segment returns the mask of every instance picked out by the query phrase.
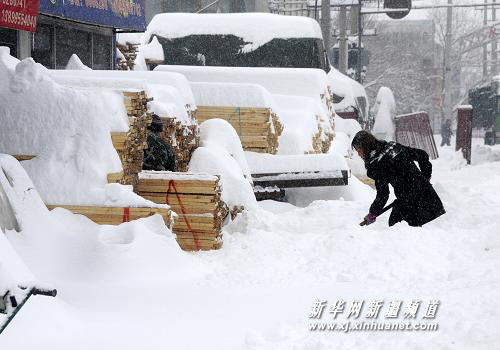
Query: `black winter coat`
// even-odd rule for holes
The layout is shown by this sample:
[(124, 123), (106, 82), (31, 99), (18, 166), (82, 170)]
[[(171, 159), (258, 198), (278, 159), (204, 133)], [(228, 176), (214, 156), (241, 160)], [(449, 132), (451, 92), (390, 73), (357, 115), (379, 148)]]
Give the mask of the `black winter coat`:
[[(396, 200), (389, 221), (389, 227), (403, 220), (408, 222), (409, 226), (421, 226), (446, 213), (442, 203), (429, 181), (432, 173), (432, 165), (426, 152), (422, 150), (404, 146), (398, 143), (381, 141), (384, 145), (380, 152), (372, 151), (365, 161), (368, 176), (374, 180), (377, 192), (376, 197), (370, 208), (370, 213), (376, 216), (380, 215), (389, 197), (389, 183), (394, 189)], [(415, 161), (419, 164), (420, 170), (416, 166)]]
[(159, 134), (148, 130), (147, 143), (148, 147), (144, 151), (144, 155), (143, 170), (166, 171), (176, 171), (176, 163), (175, 154), (170, 146), (161, 138)]

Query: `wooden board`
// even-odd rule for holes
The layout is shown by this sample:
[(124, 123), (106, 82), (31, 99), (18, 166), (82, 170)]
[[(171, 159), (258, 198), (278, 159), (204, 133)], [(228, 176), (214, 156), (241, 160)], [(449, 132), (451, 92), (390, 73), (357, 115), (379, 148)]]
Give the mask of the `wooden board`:
[(210, 239), (199, 239), (195, 240), (192, 238), (177, 238), (178, 243), (183, 250), (193, 251), (202, 250), (214, 250), (222, 248), (222, 241), (218, 240)]
[(135, 188), (137, 193), (147, 199), (157, 203), (163, 203), (171, 205), (171, 209), (175, 211), (178, 215), (173, 226), (173, 231), (177, 236), (180, 246), (186, 250), (215, 249), (221, 245), (216, 240), (221, 237), (222, 224), (228, 213), (227, 206), (220, 200), (221, 196), (218, 177), (204, 175), (200, 178), (200, 174), (160, 172), (146, 172), (139, 177), (139, 182)]
[(278, 147), (278, 139), (282, 132), (283, 128), (276, 114), (269, 108), (249, 108), (233, 107), (211, 106), (198, 106), (195, 118), (200, 122), (215, 118), (220, 118), (229, 122), (236, 131), (241, 141), (244, 150), (275, 154)]
[(49, 210), (53, 210), (54, 208), (59, 207), (66, 209), (74, 213), (83, 215), (98, 224), (105, 224), (116, 225), (138, 219), (148, 217), (155, 214), (160, 214), (163, 218), (166, 225), (170, 228), (171, 218), (171, 212), (169, 209), (161, 208), (139, 207), (111, 207), (89, 206), (50, 205), (47, 206)]
[(19, 161), (23, 161), (30, 160), (36, 157), (35, 155), (12, 155), (13, 157)]

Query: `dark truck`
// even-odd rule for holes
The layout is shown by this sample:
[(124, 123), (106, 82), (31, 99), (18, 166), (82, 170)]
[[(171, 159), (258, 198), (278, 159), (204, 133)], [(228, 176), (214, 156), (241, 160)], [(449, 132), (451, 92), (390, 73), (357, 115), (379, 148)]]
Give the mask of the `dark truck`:
[(469, 90), (468, 99), (469, 97), (469, 103), (473, 108), (473, 119), (472, 123), (474, 128), (481, 128), (486, 130), (485, 137), (485, 143), (491, 145), (496, 144), (500, 144), (500, 96), (499, 92), (500, 82), (499, 83), (500, 77), (496, 77), (491, 80), (476, 87)]
[(313, 18), (257, 13), (231, 14), (200, 14), (164, 13), (154, 17), (145, 34), (143, 44), (147, 44), (156, 39), (162, 47), (164, 59), (161, 63), (157, 61), (149, 67), (153, 69), (156, 64), (169, 65), (199, 66), (248, 67), (288, 68), (308, 68), (319, 69), (326, 72), (334, 104), (345, 100), (342, 104), (342, 112), (354, 112), (360, 124), (367, 120), (368, 112), (368, 102), (365, 93), (357, 93), (364, 89), (356, 82), (348, 78), (339, 80), (340, 73), (331, 66), (324, 45), (320, 27)]

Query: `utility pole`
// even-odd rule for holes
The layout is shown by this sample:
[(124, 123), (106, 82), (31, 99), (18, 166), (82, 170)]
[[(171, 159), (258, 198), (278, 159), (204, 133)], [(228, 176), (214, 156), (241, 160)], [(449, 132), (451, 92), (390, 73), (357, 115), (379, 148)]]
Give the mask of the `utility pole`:
[[(494, 35), (495, 35), (491, 44), (491, 61), (492, 59), (491, 71), (492, 75), (496, 75), (497, 73), (497, 66), (498, 68), (497, 61), (498, 56), (497, 53), (497, 41), (496, 37), (497, 33), (495, 31)], [(495, 23), (496, 21), (496, 7), (492, 5), (492, 22)], [(493, 3), (497, 2), (495, 1), (497, 0), (492, 0)]]
[(331, 44), (331, 17), (330, 0), (322, 0), (321, 5), (321, 26), (325, 49), (326, 50), (328, 55), (329, 55), (329, 51), (331, 47), (330, 42)]
[[(445, 119), (451, 119), (452, 115), (452, 103), (451, 72), (452, 74), (451, 65), (451, 57), (452, 31), (453, 9), (450, 5), (447, 9), (446, 29), (445, 46), (444, 69), (444, 88), (445, 92), (444, 99), (444, 115)], [(448, 0), (448, 4), (451, 5), (452, 4), (452, 0)]]
[[(488, 57), (487, 44), (484, 44), (483, 47), (483, 79), (486, 79), (488, 74), (487, 63)], [(488, 20), (487, 10), (487, 6), (484, 6), (484, 12), (483, 21), (483, 25), (486, 27)], [(485, 4), (487, 3), (487, 0), (484, 0)]]
[(347, 35), (347, 7), (345, 6), (340, 7), (339, 20), (339, 71), (344, 74), (347, 74), (348, 64), (348, 45), (347, 40), (348, 42)]

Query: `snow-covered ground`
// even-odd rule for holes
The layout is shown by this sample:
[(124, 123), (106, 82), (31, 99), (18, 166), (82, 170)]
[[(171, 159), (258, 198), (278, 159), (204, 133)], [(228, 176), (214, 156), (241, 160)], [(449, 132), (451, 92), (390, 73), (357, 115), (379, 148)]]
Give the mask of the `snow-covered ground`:
[[(314, 349), (498, 349), (500, 310), (498, 291), (500, 284), (500, 146), (486, 147), (475, 141), (472, 166), (467, 166), (450, 147), (439, 148), (440, 158), (434, 161), (432, 181), (448, 213), (422, 228), (412, 228), (402, 223), (389, 229), (386, 214), (370, 227), (358, 226), (375, 194), (369, 187), (362, 187), (363, 196), (355, 201), (316, 201), (303, 208), (269, 201), (260, 203), (260, 209), (245, 213), (226, 229), (223, 248), (217, 252), (187, 253), (180, 250), (169, 232), (158, 232), (158, 217), (153, 217), (117, 227), (99, 226), (61, 209), (54, 210), (42, 225), (28, 224), (21, 234), (12, 231), (7, 233), (8, 240), (36, 277), (58, 289), (58, 298), (32, 297), (0, 338), (0, 349), (218, 349), (273, 350)], [(384, 300), (383, 313), (390, 301), (422, 301), (419, 317), (411, 322), (421, 321), (425, 305), (430, 300), (441, 301), (435, 319), (428, 320), (439, 324), (438, 331), (383, 331), (321, 332), (308, 330), (313, 303), (318, 300), (328, 300), (328, 308), (341, 299), (346, 301), (365, 300), (363, 315), (372, 300)], [(332, 316), (326, 308), (321, 321), (333, 322)], [(346, 322), (346, 311), (336, 318)], [(400, 315), (397, 322), (408, 322)]]

